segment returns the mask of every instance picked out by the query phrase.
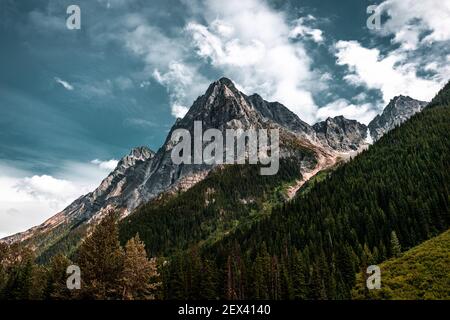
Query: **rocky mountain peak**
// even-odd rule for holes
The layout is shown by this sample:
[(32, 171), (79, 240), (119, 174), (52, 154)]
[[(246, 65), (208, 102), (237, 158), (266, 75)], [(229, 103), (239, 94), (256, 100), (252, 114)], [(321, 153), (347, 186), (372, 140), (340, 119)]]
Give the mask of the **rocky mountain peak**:
[(133, 148), (128, 155), (124, 156), (119, 162), (117, 168), (126, 169), (130, 167), (135, 165), (137, 161), (142, 161), (140, 162), (146, 161), (154, 157), (155, 153), (147, 147), (145, 146), (141, 146), (139, 147)]
[(370, 122), (368, 126), (371, 135), (374, 141), (378, 140), (383, 135), (394, 128), (410, 118), (414, 114), (421, 111), (428, 103), (428, 102), (417, 100), (412, 98), (408, 96), (399, 95), (399, 96), (394, 97), (384, 109), (382, 113), (378, 115)]
[(194, 121), (202, 121), (204, 128), (214, 128), (223, 129), (227, 127), (247, 127), (252, 125), (259, 121), (260, 117), (249, 102), (246, 96), (236, 88), (232, 81), (227, 78), (221, 78), (210, 85), (204, 95), (200, 96), (193, 104), (184, 118), (175, 124), (177, 128), (181, 127), (190, 130)]
[(344, 116), (337, 116), (332, 118), (330, 117), (323, 121), (316, 123), (313, 127), (316, 133), (317, 137), (323, 144), (327, 145), (333, 149), (339, 151), (343, 151), (358, 150), (365, 142), (367, 135), (367, 127), (355, 120), (346, 119)]

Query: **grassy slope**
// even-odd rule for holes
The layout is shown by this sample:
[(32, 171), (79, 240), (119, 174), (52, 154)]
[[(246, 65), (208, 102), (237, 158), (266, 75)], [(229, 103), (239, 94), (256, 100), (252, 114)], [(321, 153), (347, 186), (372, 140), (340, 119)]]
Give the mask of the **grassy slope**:
[(404, 253), (399, 257), (388, 260), (379, 265), (381, 270), (381, 289), (377, 290), (365, 290), (365, 282), (361, 273), (357, 277), (357, 283), (351, 295), (356, 299), (450, 299), (450, 229), (442, 234), (423, 243), (415, 247)]

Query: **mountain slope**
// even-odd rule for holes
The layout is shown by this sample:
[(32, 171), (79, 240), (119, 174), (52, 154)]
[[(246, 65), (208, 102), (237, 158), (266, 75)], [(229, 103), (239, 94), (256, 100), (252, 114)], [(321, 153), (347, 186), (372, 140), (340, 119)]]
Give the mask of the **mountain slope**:
[(128, 156), (121, 160), (118, 166), (102, 183), (95, 191), (78, 199), (64, 210), (40, 225), (25, 232), (6, 238), (7, 242), (21, 242), (25, 245), (29, 245), (44, 256), (60, 250), (70, 253), (92, 224), (96, 223), (107, 212), (111, 209), (119, 210), (124, 217), (141, 205), (167, 192), (172, 193), (186, 190), (205, 178), (216, 165), (210, 164), (173, 164), (171, 158), (171, 151), (175, 144), (171, 136), (176, 129), (186, 129), (193, 135), (194, 121), (202, 121), (203, 131), (213, 127), (224, 133), (226, 129), (241, 129), (276, 128), (280, 130), (280, 157), (285, 158), (297, 158), (300, 172), (306, 173), (321, 169), (316, 167), (319, 159), (329, 159), (327, 165), (333, 163), (337, 152), (317, 139), (313, 128), (301, 120), (281, 104), (268, 102), (256, 95), (248, 96), (237, 90), (231, 80), (223, 78), (210, 85), (205, 94), (196, 99), (189, 111), (183, 119), (178, 119), (169, 133), (163, 146), (155, 153), (144, 147), (135, 149)]
[(352, 293), (353, 299), (394, 299), (398, 300), (406, 299), (410, 300), (433, 299), (450, 299), (450, 229), (442, 234), (427, 241), (403, 253), (401, 257), (388, 260), (379, 265), (381, 272), (381, 289), (377, 290), (367, 290), (364, 278), (361, 273), (357, 277), (356, 284)]
[(363, 265), (379, 263), (392, 256), (391, 243), (391, 232), (395, 231), (402, 247), (408, 249), (450, 228), (450, 126), (450, 107), (436, 106), (424, 110), (385, 135), (376, 143), (353, 160), (341, 166), (305, 194), (272, 210), (270, 214), (252, 224), (242, 224), (221, 240), (203, 248), (200, 253), (193, 250), (175, 257), (172, 264), (168, 264), (166, 272), (164, 298), (202, 297), (202, 290), (198, 291), (195, 274), (207, 267), (209, 273), (219, 280), (208, 287), (215, 297), (234, 299), (348, 299), (355, 282), (355, 275)]

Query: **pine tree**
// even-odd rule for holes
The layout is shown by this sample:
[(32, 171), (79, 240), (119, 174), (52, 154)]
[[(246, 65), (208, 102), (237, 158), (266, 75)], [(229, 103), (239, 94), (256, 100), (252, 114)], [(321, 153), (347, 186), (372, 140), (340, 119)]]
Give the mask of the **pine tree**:
[(71, 294), (69, 289), (67, 287), (67, 275), (66, 271), (68, 266), (71, 265), (71, 261), (67, 257), (62, 254), (58, 254), (52, 258), (48, 267), (47, 276), (47, 285), (44, 293), (46, 298), (55, 299), (67, 299), (71, 298)]
[(291, 276), (292, 278), (293, 294), (292, 298), (295, 299), (302, 300), (307, 299), (308, 291), (306, 280), (306, 267), (304, 263), (300, 253), (295, 249), (292, 259), (293, 259), (292, 266), (292, 272)]
[(160, 283), (156, 282), (159, 277), (156, 260), (155, 258), (148, 260), (144, 243), (140, 240), (139, 235), (137, 235), (127, 242), (125, 248), (125, 256), (121, 280), (122, 288), (122, 296), (124, 300), (145, 299), (155, 299), (155, 290), (159, 287)]
[(12, 254), (7, 257), (9, 263), (7, 280), (4, 288), (3, 297), (7, 299), (16, 300), (28, 300), (32, 298), (33, 278), (33, 271), (35, 267), (35, 257), (32, 251), (26, 248), (19, 249), (16, 247), (17, 252), (11, 251)]
[(96, 227), (90, 236), (85, 239), (80, 248), (78, 260), (81, 271), (82, 291), (82, 297), (97, 299), (116, 299), (121, 298), (120, 279), (123, 268), (123, 252), (118, 239), (118, 231), (116, 221), (116, 214), (110, 210)]
[(400, 256), (401, 252), (401, 246), (396, 233), (395, 231), (392, 231), (391, 236), (391, 252), (394, 257), (396, 257)]
[(200, 299), (206, 299), (211, 300), (217, 298), (215, 291), (217, 283), (215, 272), (215, 267), (211, 261), (206, 258), (203, 263), (203, 267), (201, 272), (200, 289)]

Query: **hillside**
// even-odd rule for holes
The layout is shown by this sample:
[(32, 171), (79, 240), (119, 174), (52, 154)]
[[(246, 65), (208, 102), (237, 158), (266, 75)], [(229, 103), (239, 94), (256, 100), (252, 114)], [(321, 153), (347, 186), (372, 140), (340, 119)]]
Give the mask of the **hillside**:
[(143, 206), (121, 222), (120, 235), (123, 244), (137, 233), (146, 244), (147, 251), (153, 255), (164, 256), (172, 254), (178, 250), (185, 250), (194, 245), (213, 243), (221, 239), (238, 225), (251, 223), (270, 213), (271, 206), (282, 203), (285, 192), (283, 187), (292, 184), (297, 178), (301, 177), (300, 164), (297, 159), (290, 158), (281, 160), (279, 173), (272, 176), (263, 176), (259, 174), (259, 167), (252, 165), (239, 165), (227, 166), (214, 170), (202, 181), (184, 193), (166, 196)]
[(367, 290), (365, 286), (365, 282), (362, 274), (358, 274), (355, 287), (352, 292), (352, 298), (357, 299), (450, 299), (450, 229), (442, 234), (423, 243), (403, 253), (400, 257), (391, 259), (384, 262), (379, 265), (381, 272), (381, 289), (377, 290)]

